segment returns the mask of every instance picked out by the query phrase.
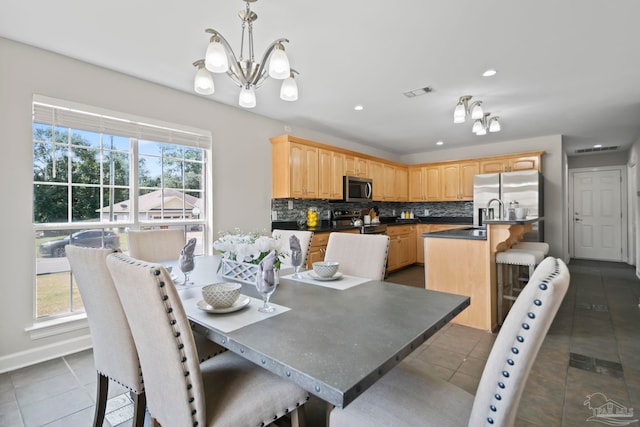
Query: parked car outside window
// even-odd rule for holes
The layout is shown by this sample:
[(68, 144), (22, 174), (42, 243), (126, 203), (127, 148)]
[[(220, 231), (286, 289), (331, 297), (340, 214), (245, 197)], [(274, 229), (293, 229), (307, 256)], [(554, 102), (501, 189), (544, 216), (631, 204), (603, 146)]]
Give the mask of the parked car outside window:
[(78, 246), (98, 248), (103, 246), (103, 232), (104, 234), (104, 247), (114, 249), (120, 246), (119, 236), (115, 232), (108, 230), (94, 229), (96, 230), (87, 230), (76, 232), (61, 239), (49, 241), (41, 244), (39, 248), (40, 255), (56, 257), (66, 257), (65, 246), (69, 244)]

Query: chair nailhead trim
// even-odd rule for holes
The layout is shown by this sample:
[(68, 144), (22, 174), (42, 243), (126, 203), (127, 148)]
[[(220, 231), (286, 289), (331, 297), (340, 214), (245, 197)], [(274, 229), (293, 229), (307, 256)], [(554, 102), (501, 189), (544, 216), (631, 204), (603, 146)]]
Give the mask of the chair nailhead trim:
[(528, 323), (523, 323), (522, 326), (523, 329), (528, 330), (530, 327)]
[(504, 389), (505, 388), (505, 384), (503, 382), (499, 382), (498, 385), (501, 389)]
[(519, 352), (518, 348), (514, 347), (513, 346), (511, 350), (513, 354), (518, 354)]
[(497, 410), (497, 409), (495, 405), (491, 405), (490, 407), (491, 411), (496, 412)]
[(494, 424), (494, 420), (493, 419), (489, 417), (488, 419), (487, 417), (487, 422), (490, 424)]
[(161, 274), (160, 270), (159, 269), (155, 269), (153, 273), (153, 274), (157, 276)]
[(525, 342), (524, 341), (524, 337), (522, 336), (517, 336), (517, 341), (521, 343)]
[(502, 373), (503, 377), (508, 378), (509, 376), (509, 372), (507, 371), (503, 371)]
[(535, 314), (533, 312), (529, 312), (528, 315), (528, 316), (530, 319), (534, 319), (535, 318)]
[(175, 332), (174, 336), (177, 337), (181, 336), (180, 335), (180, 332), (178, 331), (179, 332)]
[(514, 359), (509, 359), (508, 358), (507, 363), (512, 366), (515, 364), (513, 360)]
[(493, 396), (497, 399), (495, 400), (501, 400), (502, 398), (500, 394), (495, 394), (495, 396)]
[(548, 287), (547, 286), (545, 283), (541, 283), (539, 286), (540, 289), (544, 291), (545, 289), (546, 291)]
[(163, 302), (164, 301), (168, 300), (168, 296), (166, 295), (165, 294), (162, 298)]
[(168, 314), (172, 313), (173, 312), (173, 308), (171, 307), (170, 307), (166, 310)]
[(534, 303), (536, 306), (540, 306), (542, 305), (542, 301), (540, 299), (536, 299), (535, 301), (534, 299)]

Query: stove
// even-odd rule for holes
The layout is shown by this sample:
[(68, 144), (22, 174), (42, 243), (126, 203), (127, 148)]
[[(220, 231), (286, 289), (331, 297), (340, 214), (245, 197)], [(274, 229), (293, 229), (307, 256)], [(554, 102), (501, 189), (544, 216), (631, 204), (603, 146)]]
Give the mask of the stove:
[(362, 234), (385, 234), (387, 230), (387, 225), (385, 224), (372, 224), (370, 225), (365, 225), (361, 227), (360, 232)]
[[(333, 211), (333, 225), (338, 227), (343, 226), (353, 226), (353, 220), (363, 220), (364, 215), (369, 213), (369, 208), (364, 210), (337, 210)], [(387, 229), (387, 224), (376, 224), (364, 225), (360, 227), (360, 234), (385, 234)]]

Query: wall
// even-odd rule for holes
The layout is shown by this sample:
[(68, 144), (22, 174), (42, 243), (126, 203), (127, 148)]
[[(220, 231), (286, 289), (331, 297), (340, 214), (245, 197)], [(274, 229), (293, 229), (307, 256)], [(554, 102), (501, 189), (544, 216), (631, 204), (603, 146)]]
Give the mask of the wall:
[(618, 166), (627, 164), (630, 153), (627, 151), (621, 151), (619, 152), (615, 152), (569, 157), (568, 160), (568, 167), (571, 169), (595, 167)]
[[(235, 228), (270, 229), (271, 170), (269, 138), (283, 133), (285, 124), (258, 116), (250, 112), (225, 106), (196, 95), (188, 94), (22, 44), (0, 38), (0, 116), (2, 120), (2, 140), (3, 154), (0, 158), (0, 181), (2, 197), (12, 208), (2, 210), (3, 240), (0, 250), (0, 270), (5, 274), (0, 284), (0, 325), (0, 372), (85, 348), (91, 344), (86, 323), (59, 325), (64, 333), (34, 339), (24, 330), (32, 326), (34, 258), (32, 215), (32, 173), (31, 102), (34, 93), (208, 130), (213, 133), (213, 232)], [(355, 143), (304, 129), (294, 129), (297, 136), (320, 141), (376, 156), (392, 158), (391, 154)]]

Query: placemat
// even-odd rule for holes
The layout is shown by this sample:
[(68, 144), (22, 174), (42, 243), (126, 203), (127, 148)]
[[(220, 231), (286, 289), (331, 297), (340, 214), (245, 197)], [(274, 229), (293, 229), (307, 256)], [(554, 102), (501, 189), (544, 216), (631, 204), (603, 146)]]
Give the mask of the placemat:
[[(198, 308), (197, 303), (202, 299), (201, 296), (196, 298), (184, 299), (183, 305), (188, 317), (204, 325), (212, 327), (225, 333), (228, 333), (246, 326), (280, 314), (290, 310), (290, 308), (269, 302), (276, 310), (271, 313), (263, 313), (258, 311), (258, 307), (263, 306), (263, 300), (251, 297), (249, 305), (235, 312), (220, 314), (209, 313)], [(241, 298), (246, 297), (241, 294)]]
[(350, 288), (370, 281), (371, 279), (347, 275), (343, 275), (341, 279), (330, 281), (322, 281), (311, 278), (313, 277), (308, 276), (307, 272), (300, 272), (301, 278), (294, 278), (293, 274), (284, 276), (281, 277), (284, 278), (302, 282), (314, 285), (322, 286), (334, 289), (341, 290), (345, 290)]

